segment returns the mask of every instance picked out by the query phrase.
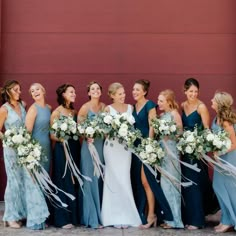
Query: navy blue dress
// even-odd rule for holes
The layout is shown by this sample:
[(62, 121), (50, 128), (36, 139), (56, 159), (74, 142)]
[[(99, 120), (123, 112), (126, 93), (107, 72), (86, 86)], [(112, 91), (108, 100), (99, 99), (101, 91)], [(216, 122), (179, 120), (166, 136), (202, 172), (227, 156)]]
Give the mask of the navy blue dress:
[[(182, 213), (183, 221), (185, 225), (192, 225), (200, 228), (205, 226), (205, 215), (209, 213), (214, 208), (216, 208), (217, 204), (217, 200), (215, 196), (212, 188), (212, 184), (209, 178), (208, 169), (207, 165), (206, 165), (200, 160), (195, 159), (195, 158), (188, 154), (182, 155), (182, 160), (187, 163), (189, 163), (193, 165), (197, 165), (201, 171), (197, 172), (181, 164), (182, 175), (193, 181), (196, 185), (194, 184), (188, 187), (182, 187), (182, 194), (183, 198), (182, 209)], [(203, 125), (202, 122), (201, 117), (196, 110), (187, 116), (183, 110), (182, 119), (184, 130), (193, 130), (197, 124), (198, 129), (203, 129)], [(182, 181), (185, 182), (184, 178)]]
[[(131, 178), (133, 191), (136, 204), (141, 219), (143, 224), (147, 223), (145, 213), (147, 200), (146, 195), (141, 179), (141, 173), (142, 163), (137, 156), (136, 157), (133, 153), (132, 157), (131, 172)], [(156, 213), (159, 221), (165, 220), (172, 221), (173, 219), (171, 209), (167, 201), (159, 183), (157, 182), (160, 180), (155, 179), (155, 177), (148, 169), (144, 164), (144, 171), (149, 184), (154, 194), (156, 201)], [(148, 115), (149, 111), (157, 106), (154, 102), (149, 100), (140, 111), (141, 112), (137, 113), (134, 105), (133, 115), (135, 119), (135, 128), (140, 130), (144, 138), (149, 136), (149, 128)]]

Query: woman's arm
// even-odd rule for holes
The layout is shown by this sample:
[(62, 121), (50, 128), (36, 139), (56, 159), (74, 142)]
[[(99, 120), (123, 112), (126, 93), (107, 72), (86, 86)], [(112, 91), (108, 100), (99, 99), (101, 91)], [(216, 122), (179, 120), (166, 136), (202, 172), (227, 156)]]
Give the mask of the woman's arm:
[(209, 128), (210, 126), (210, 117), (209, 112), (206, 106), (204, 105), (206, 104), (201, 103), (198, 107), (197, 111), (201, 117), (201, 118), (203, 125), (204, 128)]
[(26, 115), (25, 123), (26, 127), (29, 132), (32, 132), (36, 118), (37, 114), (37, 110), (34, 105), (31, 105), (31, 106), (28, 111)]
[(156, 119), (157, 111), (156, 113), (156, 108), (153, 108), (149, 110), (148, 115), (149, 129), (149, 137), (152, 138), (154, 137), (154, 130), (152, 126), (151, 127), (151, 122), (155, 117)]
[(229, 150), (226, 151), (228, 152), (232, 151), (236, 149), (236, 137), (234, 127), (232, 124), (226, 121), (223, 122), (223, 127), (225, 131), (229, 134), (229, 137), (231, 141), (231, 146)]

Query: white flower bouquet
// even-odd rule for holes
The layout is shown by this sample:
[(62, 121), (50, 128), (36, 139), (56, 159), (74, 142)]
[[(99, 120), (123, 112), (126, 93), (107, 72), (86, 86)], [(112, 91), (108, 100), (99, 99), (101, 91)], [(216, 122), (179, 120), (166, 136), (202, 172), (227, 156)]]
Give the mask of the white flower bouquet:
[(128, 147), (132, 148), (136, 139), (141, 137), (141, 132), (138, 130), (134, 128), (134, 126), (135, 120), (133, 116), (126, 113), (121, 113), (123, 114), (117, 114), (114, 116), (108, 117), (104, 117), (104, 121), (108, 126), (110, 128), (106, 129), (109, 130), (108, 135), (109, 138), (117, 138), (120, 143), (123, 143), (127, 145), (127, 147)]
[(137, 148), (136, 146), (134, 149), (135, 154), (139, 156), (143, 163), (151, 165), (151, 166), (160, 165), (161, 161), (165, 155), (165, 153), (163, 149), (160, 145), (160, 143), (153, 139), (149, 138), (143, 138)]
[(3, 147), (10, 147), (15, 149), (20, 145), (24, 145), (30, 142), (31, 136), (31, 134), (27, 131), (25, 127), (21, 126), (22, 127), (11, 127), (11, 128), (6, 130), (2, 138), (3, 138)]
[(199, 131), (198, 130), (196, 126), (193, 131), (188, 130), (183, 132), (177, 144), (177, 149), (183, 154), (188, 154), (198, 159), (199, 159), (204, 150), (204, 139), (201, 132)]
[(178, 134), (178, 129), (176, 124), (172, 118), (168, 119), (164, 119), (156, 118), (151, 121), (151, 125), (153, 128), (156, 136), (163, 138), (165, 136), (171, 136), (172, 139), (176, 139), (176, 135)]
[(56, 136), (58, 139), (63, 140), (67, 140), (71, 138), (75, 139), (73, 140), (78, 140), (77, 125), (72, 116), (60, 116), (59, 118), (54, 120), (50, 130), (51, 130), (52, 134)]
[(204, 152), (216, 152), (225, 153), (231, 146), (231, 141), (229, 138), (229, 137), (228, 133), (223, 130), (220, 131), (216, 133), (212, 132), (210, 129), (206, 129), (205, 131), (204, 129), (203, 135), (202, 133), (204, 140)]

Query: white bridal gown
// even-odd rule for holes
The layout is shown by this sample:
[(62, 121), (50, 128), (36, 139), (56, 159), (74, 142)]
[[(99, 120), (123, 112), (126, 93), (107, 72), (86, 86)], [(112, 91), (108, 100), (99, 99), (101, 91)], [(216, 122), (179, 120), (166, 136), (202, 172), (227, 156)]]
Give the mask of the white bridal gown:
[[(138, 226), (142, 223), (134, 201), (130, 178), (131, 156), (131, 152), (125, 149), (123, 145), (119, 143), (116, 139), (112, 140), (106, 139), (104, 146), (105, 171), (105, 175), (103, 191), (102, 209), (101, 211), (102, 221), (104, 226), (118, 226), (122, 225), (131, 226)], [(109, 106), (111, 116), (118, 113), (113, 107)], [(127, 113), (132, 116), (132, 109), (131, 105), (128, 105)]]

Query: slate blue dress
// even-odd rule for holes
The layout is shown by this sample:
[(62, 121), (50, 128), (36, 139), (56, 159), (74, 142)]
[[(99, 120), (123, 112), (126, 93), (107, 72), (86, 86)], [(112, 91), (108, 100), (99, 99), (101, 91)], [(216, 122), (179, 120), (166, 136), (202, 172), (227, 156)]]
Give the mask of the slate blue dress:
[[(204, 227), (205, 223), (205, 215), (209, 212), (208, 208), (212, 205), (216, 206), (217, 205), (212, 188), (212, 184), (209, 178), (208, 171), (208, 167), (200, 160), (198, 160), (194, 157), (188, 154), (182, 155), (182, 160), (187, 163), (197, 166), (202, 171), (197, 172), (181, 164), (182, 174), (185, 178), (186, 177), (196, 183), (191, 186), (187, 187), (182, 187), (182, 194), (183, 198), (182, 209), (182, 218), (185, 225), (190, 225), (195, 226), (200, 228)], [(201, 117), (196, 110), (191, 113), (187, 116), (183, 109), (182, 118), (183, 126), (185, 130), (193, 130), (197, 124), (198, 129), (203, 129), (203, 125), (202, 122)], [(182, 181), (185, 182), (184, 178)]]
[(49, 174), (50, 169), (51, 157), (52, 153), (51, 152), (51, 145), (49, 133), (50, 125), (50, 121), (51, 111), (47, 104), (45, 107), (42, 107), (35, 103), (34, 105), (37, 111), (37, 114), (32, 132), (32, 137), (38, 141), (41, 145), (43, 149), (43, 152), (47, 159), (47, 160), (41, 163), (40, 163)]
[[(83, 187), (84, 194), (81, 194), (81, 198), (82, 202), (80, 223), (85, 226), (93, 228), (97, 228), (102, 225), (101, 216), (101, 205), (102, 197), (103, 181), (101, 177), (99, 179), (94, 173), (94, 166), (92, 158), (88, 148), (87, 140), (83, 140), (81, 149), (81, 153), (80, 170), (82, 174), (91, 178), (93, 182), (85, 181)], [(104, 164), (103, 150), (104, 140), (102, 139), (95, 139), (93, 143), (99, 155), (101, 163)], [(87, 117), (87, 119), (93, 119), (96, 113), (89, 110)]]
[[(64, 177), (63, 177), (65, 169), (66, 159), (62, 142), (56, 142), (53, 153), (53, 170), (52, 177), (53, 181), (56, 186), (64, 191), (73, 195), (77, 199), (72, 200), (64, 194), (60, 192), (57, 194), (61, 201), (67, 204), (68, 206), (67, 208), (55, 207), (54, 206), (52, 219), (54, 226), (59, 227), (69, 224), (77, 225), (79, 222), (79, 201), (76, 200), (79, 199), (79, 185), (77, 179), (72, 174), (68, 167)], [(80, 156), (80, 142), (69, 138), (68, 143), (70, 149), (71, 155), (78, 168), (79, 168)]]
[[(44, 229), (45, 227), (44, 223), (49, 214), (46, 202), (43, 194), (41, 190), (38, 185), (34, 182), (29, 173), (24, 167), (20, 167), (17, 163), (17, 157), (15, 152), (13, 148), (3, 147), (4, 158), (5, 168), (7, 176), (7, 184), (4, 197), (5, 203), (5, 209), (3, 219), (3, 221), (16, 221), (26, 219), (26, 226), (31, 229)], [(21, 110), (21, 117), (16, 113), (8, 103), (2, 105), (6, 108), (8, 113), (7, 118), (4, 124), (6, 130), (12, 127), (19, 127), (24, 125), (25, 118), (26, 114), (24, 107), (20, 104)]]
[[(133, 154), (132, 156), (131, 173), (132, 186), (135, 200), (138, 211), (143, 224), (147, 223), (145, 213), (147, 200), (146, 195), (141, 179), (141, 173), (142, 163), (138, 157)], [(173, 216), (169, 205), (161, 187), (154, 175), (153, 175), (144, 164), (144, 171), (149, 184), (154, 194), (156, 201), (156, 212), (158, 220), (162, 221), (163, 220), (169, 220), (169, 221), (173, 220)], [(133, 115), (135, 119), (135, 123), (134, 126), (141, 131), (142, 135), (144, 138), (149, 136), (149, 129), (148, 114), (149, 110), (158, 106), (152, 101), (150, 99), (138, 113), (137, 112), (134, 105)]]
[[(220, 223), (227, 225), (232, 225), (236, 230), (236, 200), (235, 196), (236, 192), (236, 181), (235, 177), (219, 172), (221, 170), (218, 168), (214, 170), (213, 179), (213, 188), (216, 194), (221, 210), (221, 218)], [(221, 158), (236, 167), (236, 150), (232, 151), (220, 156)], [(217, 132), (223, 129), (216, 123), (216, 119), (215, 118), (212, 124), (212, 130)], [(236, 124), (235, 126), (234, 125), (236, 131)]]
[[(177, 186), (173, 185), (173, 184), (169, 179), (162, 175), (161, 176), (161, 187), (170, 206), (173, 216), (173, 221), (165, 221), (168, 225), (174, 228), (181, 228), (185, 227), (183, 225), (181, 213), (181, 187), (178, 188)], [(168, 150), (172, 152), (178, 160), (179, 158), (179, 153), (176, 147), (176, 141), (174, 140), (169, 139), (165, 141), (161, 139), (161, 144), (164, 148), (168, 148), (165, 156), (162, 161), (161, 166), (163, 169), (169, 173), (179, 181), (181, 181), (181, 173), (180, 162), (177, 160), (172, 159), (174, 158), (168, 158)], [(173, 118), (170, 112), (165, 112), (161, 117), (161, 119), (166, 120), (173, 120)], [(165, 145), (163, 145), (163, 142), (165, 142)]]

